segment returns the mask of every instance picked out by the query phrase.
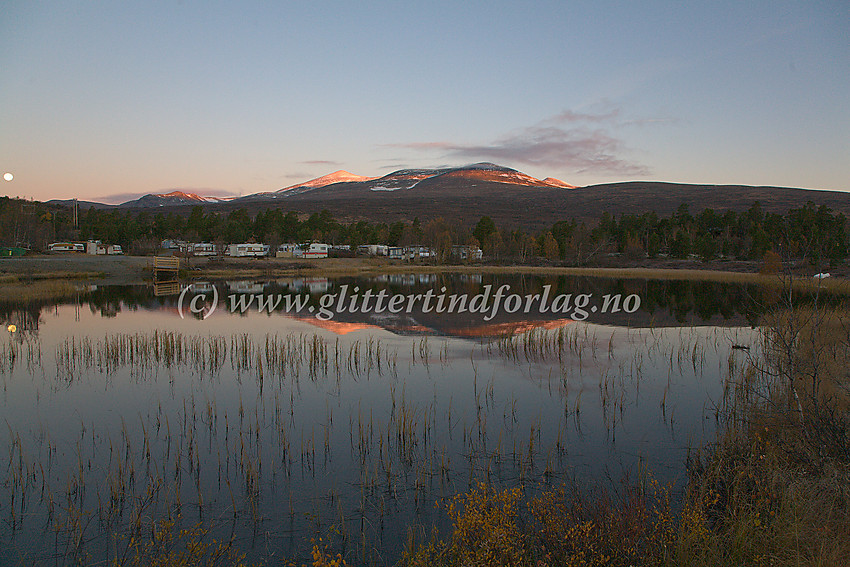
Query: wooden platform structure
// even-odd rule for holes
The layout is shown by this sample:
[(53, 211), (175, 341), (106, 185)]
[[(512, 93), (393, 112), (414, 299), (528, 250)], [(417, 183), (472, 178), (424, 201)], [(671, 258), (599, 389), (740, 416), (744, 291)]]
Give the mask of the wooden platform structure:
[(173, 295), (181, 293), (181, 289), (178, 278), (180, 259), (176, 256), (155, 256), (153, 262), (154, 282), (153, 282), (155, 296)]
[(179, 257), (173, 256), (155, 256), (154, 261), (153, 268), (156, 273), (163, 272), (167, 273), (172, 272), (176, 274), (179, 270)]

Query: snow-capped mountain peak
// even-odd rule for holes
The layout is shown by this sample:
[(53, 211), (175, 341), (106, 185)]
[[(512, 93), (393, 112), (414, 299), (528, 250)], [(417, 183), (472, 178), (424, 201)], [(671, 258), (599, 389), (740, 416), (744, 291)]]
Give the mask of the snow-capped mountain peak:
[(353, 174), (344, 170), (337, 171), (302, 183), (295, 184), (276, 191), (276, 193), (282, 193), (297, 190), (302, 188), (307, 189), (312, 189), (334, 184), (339, 183), (361, 182), (374, 180), (374, 177), (361, 176)]
[(206, 197), (193, 193), (177, 190), (175, 190), (167, 193), (155, 194), (148, 194), (134, 200), (125, 202), (120, 205), (122, 207), (140, 207), (142, 208), (178, 205), (199, 204), (218, 203), (231, 200), (234, 197)]
[(152, 196), (161, 198), (166, 199), (178, 199), (190, 201), (195, 201), (204, 202), (208, 199), (206, 199), (197, 194), (193, 193), (188, 193), (176, 190), (171, 192), (167, 193), (152, 195)]

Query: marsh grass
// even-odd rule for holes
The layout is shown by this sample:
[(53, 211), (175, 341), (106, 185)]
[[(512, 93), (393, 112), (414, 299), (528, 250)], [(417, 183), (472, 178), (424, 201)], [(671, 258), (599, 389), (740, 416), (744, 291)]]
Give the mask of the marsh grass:
[(35, 281), (54, 280), (71, 280), (90, 279), (96, 277), (102, 276), (103, 272), (85, 272), (63, 271), (55, 272), (33, 272), (26, 274), (0, 273), (0, 285), (20, 283), (26, 283)]
[(727, 391), (724, 414), (728, 424), (719, 442), (691, 459), (689, 488), (683, 520), (683, 536), (679, 543), (679, 556), (693, 565), (845, 565), (850, 553), (850, 452), (847, 360), (850, 355), (850, 313), (843, 307), (806, 306), (783, 309), (772, 314), (763, 334), (765, 359), (753, 359), (743, 366)]
[[(70, 279), (32, 278), (23, 279), (16, 276), (0, 276), (0, 302), (13, 303), (18, 304), (22, 302), (65, 298), (73, 296), (79, 292), (79, 284)], [(86, 278), (89, 274), (74, 274), (80, 278)]]
[[(228, 363), (239, 379), (245, 374), (262, 384), (266, 378), (298, 380), (303, 376), (313, 381), (354, 376), (397, 372), (398, 354), (372, 338), (347, 345), (326, 339), (316, 334), (268, 334), (258, 339), (246, 333), (228, 337), (217, 335), (185, 335), (178, 332), (158, 331), (141, 333), (118, 333), (96, 339), (86, 336), (69, 336), (56, 346), (55, 359), (57, 374), (69, 383), (93, 370), (107, 375), (127, 367), (135, 377), (145, 378), (159, 368), (193, 372), (202, 378), (217, 376)], [(0, 350), (0, 361), (8, 359), (14, 362), (18, 349)]]

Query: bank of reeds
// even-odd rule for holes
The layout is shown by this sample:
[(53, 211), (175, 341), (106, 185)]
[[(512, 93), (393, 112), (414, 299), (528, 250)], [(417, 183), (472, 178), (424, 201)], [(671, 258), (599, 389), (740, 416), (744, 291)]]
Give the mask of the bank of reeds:
[[(270, 334), (257, 338), (249, 334), (232, 335), (228, 337), (217, 335), (187, 335), (177, 332), (156, 330), (152, 332), (116, 333), (97, 339), (86, 336), (69, 336), (58, 345), (55, 352), (56, 369), (59, 376), (69, 383), (95, 369), (99, 372), (108, 374), (127, 367), (135, 377), (145, 377), (160, 368), (190, 371), (203, 378), (217, 376), (227, 363), (238, 377), (249, 375), (261, 383), (267, 378), (298, 380), (304, 374), (311, 380), (339, 379), (343, 376), (356, 376), (397, 372), (398, 353), (374, 339), (358, 340), (346, 345), (337, 340), (332, 341), (315, 334), (291, 333), (284, 335)], [(4, 351), (0, 351), (0, 361), (4, 360)]]

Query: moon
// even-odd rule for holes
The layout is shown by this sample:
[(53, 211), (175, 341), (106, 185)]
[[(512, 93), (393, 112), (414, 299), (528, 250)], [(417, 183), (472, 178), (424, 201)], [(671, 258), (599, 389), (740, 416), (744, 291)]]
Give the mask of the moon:
[(12, 173), (8, 172), (5, 172), (3, 176), (4, 180), (8, 182), (12, 181), (14, 177)]

